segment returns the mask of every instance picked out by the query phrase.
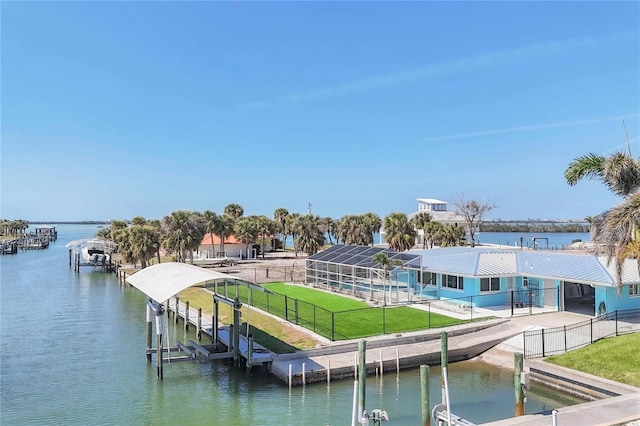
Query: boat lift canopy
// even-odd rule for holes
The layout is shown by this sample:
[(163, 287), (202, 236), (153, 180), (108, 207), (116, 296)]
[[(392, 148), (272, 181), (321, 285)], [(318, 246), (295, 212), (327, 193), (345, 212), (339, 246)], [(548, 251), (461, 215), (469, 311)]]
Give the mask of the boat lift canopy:
[(80, 251), (84, 247), (99, 247), (109, 254), (113, 252), (118, 248), (118, 244), (113, 241), (104, 238), (98, 237), (88, 238), (75, 240), (68, 242), (65, 247), (76, 252)]
[(241, 281), (243, 285), (249, 286), (264, 292), (264, 288), (238, 277), (188, 264), (175, 262), (168, 262), (154, 265), (143, 269), (128, 277), (126, 281), (152, 299), (160, 303), (162, 303), (186, 289), (199, 284), (223, 280), (234, 280)]

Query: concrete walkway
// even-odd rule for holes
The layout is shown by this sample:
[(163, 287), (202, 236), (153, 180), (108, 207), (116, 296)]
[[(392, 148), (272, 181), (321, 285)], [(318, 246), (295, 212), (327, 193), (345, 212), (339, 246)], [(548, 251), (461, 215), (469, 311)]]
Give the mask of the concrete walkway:
[[(410, 333), (366, 339), (366, 365), (369, 374), (374, 374), (376, 370), (391, 371), (414, 367), (424, 364), (439, 364), (441, 353), (440, 335), (445, 329), (448, 333), (448, 360), (452, 362), (474, 358), (499, 343), (521, 332), (520, 326), (507, 320), (497, 319), (416, 333)], [(272, 373), (285, 382), (297, 385), (303, 382), (326, 381), (329, 374), (331, 379), (336, 379), (354, 376), (357, 361), (358, 339), (347, 343), (336, 344), (291, 354), (279, 355), (273, 362)]]
[[(557, 410), (557, 425), (597, 426), (614, 425), (625, 425), (640, 424), (636, 420), (640, 419), (640, 393), (624, 395), (561, 408)], [(482, 426), (548, 426), (553, 424), (552, 412), (545, 412), (540, 414), (528, 415), (506, 419), (494, 422), (486, 423)]]
[[(453, 362), (476, 357), (480, 360), (511, 369), (514, 365), (514, 353), (523, 352), (524, 344), (522, 332), (526, 330), (575, 324), (590, 319), (588, 316), (566, 312), (554, 312), (529, 316), (485, 321), (418, 333), (367, 339), (366, 357), (368, 374), (374, 374), (381, 364), (385, 371), (414, 367), (424, 364), (439, 364), (441, 347), (440, 334), (445, 329), (448, 333), (449, 362)], [(596, 387), (607, 388), (620, 395), (557, 409), (557, 425), (603, 426), (623, 425), (640, 426), (640, 389), (612, 382), (599, 378), (572, 370), (558, 375), (569, 375), (578, 383), (596, 383)], [(327, 373), (333, 378), (353, 377), (356, 370), (357, 356), (357, 341), (354, 341), (296, 353), (278, 356), (272, 365), (272, 372), (286, 383), (291, 380), (293, 385), (309, 382), (327, 380)], [(483, 426), (509, 426), (513, 425), (536, 426), (551, 426), (553, 421), (551, 412), (522, 416), (484, 424)], [(539, 360), (525, 360), (525, 369), (530, 364), (546, 364)]]

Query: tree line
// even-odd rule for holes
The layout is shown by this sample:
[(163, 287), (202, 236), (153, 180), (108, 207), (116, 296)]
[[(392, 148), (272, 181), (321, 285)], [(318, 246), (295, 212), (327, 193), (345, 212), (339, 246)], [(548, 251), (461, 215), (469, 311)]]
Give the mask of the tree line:
[(480, 223), (479, 228), (482, 232), (527, 232), (546, 233), (550, 232), (555, 233), (581, 233), (590, 231), (590, 226), (586, 224), (570, 223), (563, 224), (551, 223), (504, 223), (488, 221)]
[(288, 238), (292, 239), (295, 256), (302, 252), (312, 256), (328, 244), (374, 245), (374, 235), (384, 227), (385, 241), (394, 250), (405, 251), (414, 247), (418, 229), (424, 232), (423, 248), (431, 248), (435, 245), (450, 246), (465, 244), (465, 227), (460, 225), (444, 224), (434, 221), (428, 213), (420, 212), (410, 220), (405, 213), (392, 213), (383, 219), (374, 213), (345, 216), (337, 220), (319, 215), (291, 213), (286, 208), (276, 208), (272, 218), (262, 215), (244, 215), (244, 209), (239, 204), (233, 203), (226, 206), (221, 214), (208, 210), (202, 212), (178, 210), (160, 219), (146, 219), (138, 215), (129, 221), (113, 220), (109, 226), (98, 231), (98, 236), (114, 241), (119, 245), (118, 251), (126, 262), (147, 266), (154, 257), (160, 259), (160, 252), (164, 251), (180, 262), (193, 262), (193, 252), (197, 251), (207, 234), (211, 234), (211, 244), (214, 248), (213, 234), (220, 238), (219, 251), (224, 254), (224, 243), (231, 235), (242, 244), (259, 244), (264, 258), (265, 248), (276, 235), (280, 249), (286, 247)]

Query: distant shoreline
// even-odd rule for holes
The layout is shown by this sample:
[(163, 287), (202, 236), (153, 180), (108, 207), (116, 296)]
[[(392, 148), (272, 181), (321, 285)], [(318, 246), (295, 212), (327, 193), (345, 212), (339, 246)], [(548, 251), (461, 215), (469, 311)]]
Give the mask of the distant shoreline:
[(27, 221), (29, 225), (30, 224), (47, 224), (52, 225), (63, 224), (86, 225), (99, 225), (110, 224), (110, 221)]

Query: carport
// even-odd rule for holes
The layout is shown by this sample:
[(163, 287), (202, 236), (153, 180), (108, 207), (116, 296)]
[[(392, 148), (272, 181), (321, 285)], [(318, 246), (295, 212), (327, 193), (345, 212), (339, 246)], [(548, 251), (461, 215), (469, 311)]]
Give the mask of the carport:
[[(195, 286), (207, 286), (211, 284), (230, 281), (234, 283), (238, 283), (257, 290), (264, 291), (262, 287), (232, 275), (183, 263), (169, 262), (155, 265), (145, 268), (126, 278), (126, 282), (139, 290), (148, 296), (146, 322), (147, 320), (147, 360), (151, 363), (151, 354), (155, 353), (157, 362), (157, 377), (162, 380), (163, 372), (163, 352), (169, 352), (171, 348), (163, 348), (163, 337), (167, 323), (165, 314), (168, 309), (168, 300), (186, 289)], [(239, 332), (240, 326), (240, 309), (242, 305), (237, 298), (232, 300), (220, 295), (214, 294), (213, 299), (214, 312), (212, 320), (212, 347), (208, 348), (203, 345), (192, 343), (191, 347), (178, 343), (178, 349), (185, 351), (191, 356), (185, 358), (195, 359), (198, 352), (205, 355), (207, 359), (232, 358), (237, 361), (242, 354), (250, 362), (253, 350), (250, 338), (245, 353), (241, 353)], [(233, 323), (232, 334), (226, 344), (230, 350), (225, 354), (215, 354), (215, 347), (219, 339), (218, 330), (218, 302), (233, 306)], [(157, 337), (157, 348), (152, 348), (152, 339), (154, 324)]]

